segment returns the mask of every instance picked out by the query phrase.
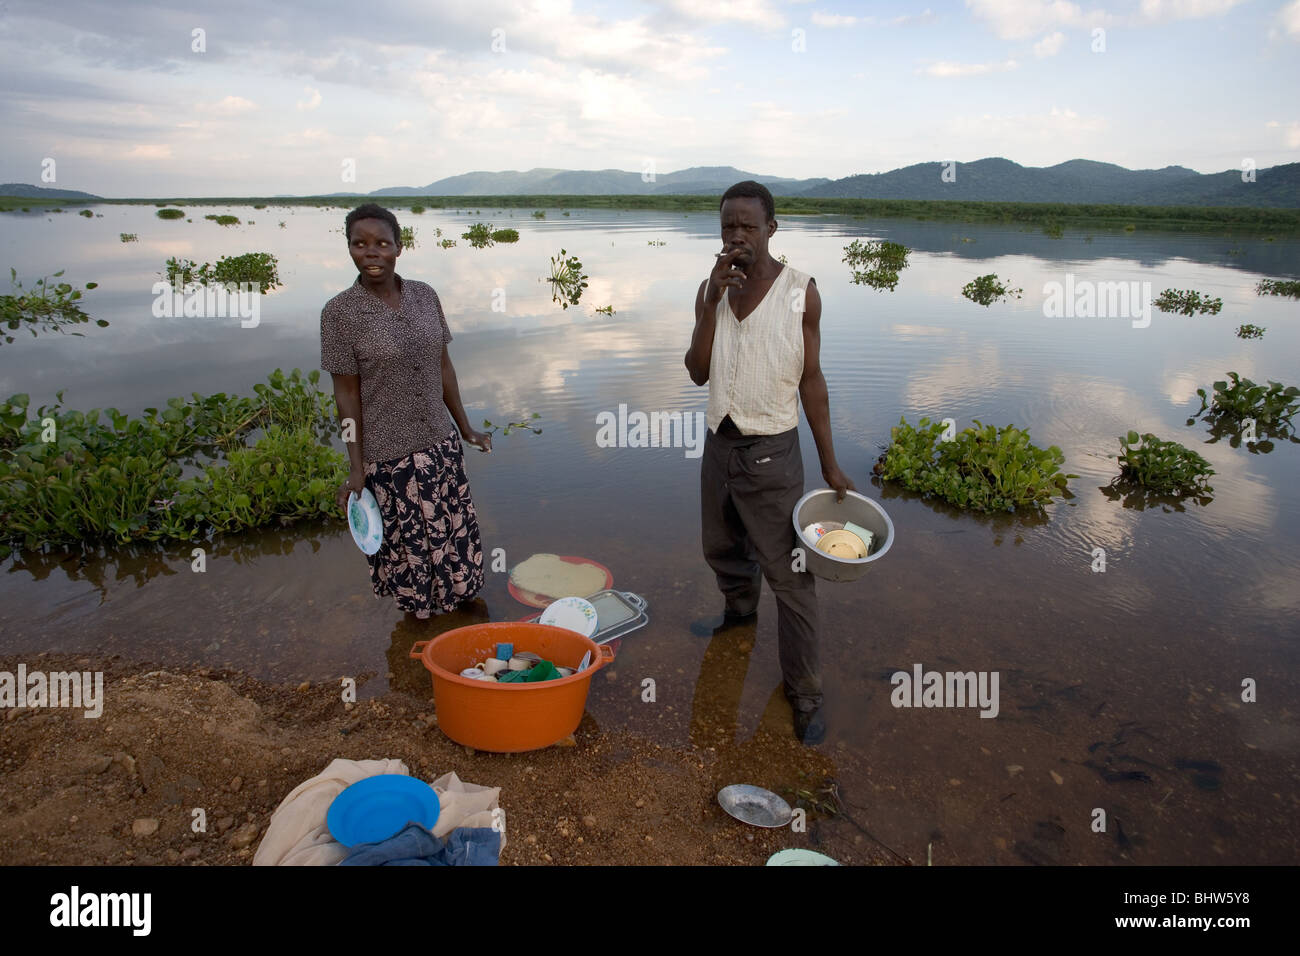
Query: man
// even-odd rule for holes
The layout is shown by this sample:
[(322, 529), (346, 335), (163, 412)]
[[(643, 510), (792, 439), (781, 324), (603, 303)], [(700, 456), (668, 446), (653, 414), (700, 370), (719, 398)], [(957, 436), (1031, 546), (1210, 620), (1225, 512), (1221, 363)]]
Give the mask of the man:
[(709, 384), (706, 442), (701, 467), (702, 547), (725, 599), (722, 629), (755, 620), (762, 576), (766, 577), (778, 604), (778, 646), (785, 694), (793, 708), (795, 737), (810, 745), (825, 739), (818, 645), (818, 612), (813, 575), (795, 568), (792, 510), (803, 493), (803, 469), (798, 437), (798, 403), (801, 399), (819, 454), (823, 478), (841, 500), (854, 485), (838, 467), (832, 445), (827, 386), (819, 364), (821, 300), (813, 278), (770, 257), (767, 243), (777, 227), (771, 193), (759, 183), (747, 180), (728, 188), (720, 203), (722, 251), (696, 295), (694, 334), (684, 362), (695, 385)]

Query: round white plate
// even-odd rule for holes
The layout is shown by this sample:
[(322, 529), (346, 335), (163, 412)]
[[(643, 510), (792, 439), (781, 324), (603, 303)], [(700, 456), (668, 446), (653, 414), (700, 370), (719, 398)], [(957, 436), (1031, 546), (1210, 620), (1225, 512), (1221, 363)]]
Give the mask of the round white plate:
[(373, 555), (379, 550), (383, 537), (383, 529), (382, 518), (376, 501), (371, 491), (365, 487), (359, 497), (356, 492), (350, 492), (348, 500), (348, 518), (350, 531), (357, 546), (367, 555)]
[(539, 619), (539, 623), (567, 628), (589, 638), (596, 632), (598, 625), (596, 610), (590, 602), (583, 598), (570, 596), (558, 599), (549, 605), (543, 612)]
[(828, 856), (810, 850), (800, 849), (787, 849), (778, 852), (768, 859), (766, 866), (839, 866), (839, 862)]

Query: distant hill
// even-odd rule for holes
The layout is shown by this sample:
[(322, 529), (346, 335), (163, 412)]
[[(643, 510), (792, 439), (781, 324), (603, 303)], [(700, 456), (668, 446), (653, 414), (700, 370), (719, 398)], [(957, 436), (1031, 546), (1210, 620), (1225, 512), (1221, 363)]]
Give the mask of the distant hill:
[(956, 165), (954, 182), (942, 181), (943, 163), (921, 163), (884, 173), (855, 175), (813, 187), (800, 194), (807, 196), (894, 199), (1092, 203), (1154, 205), (1236, 206), (1300, 208), (1300, 162), (1257, 170), (1255, 183), (1242, 182), (1240, 169), (1205, 175), (1176, 165), (1157, 170), (1130, 170), (1117, 165), (1084, 160), (1073, 160), (1050, 167), (1025, 167), (1004, 158), (989, 158)]
[(0, 184), (0, 196), (49, 199), (101, 200), (103, 197), (81, 191), (49, 188), (18, 183)]
[(652, 182), (644, 182), (641, 173), (614, 169), (594, 170), (568, 170), (552, 168), (535, 168), (527, 171), (473, 172), (445, 178), (421, 187), (391, 187), (374, 191), (371, 196), (478, 195), (590, 195), (717, 194), (738, 181), (750, 179), (763, 183), (776, 195), (796, 195), (808, 189), (831, 182), (827, 178), (795, 179), (750, 173), (727, 166), (717, 167), (694, 167), (670, 173), (658, 173)]

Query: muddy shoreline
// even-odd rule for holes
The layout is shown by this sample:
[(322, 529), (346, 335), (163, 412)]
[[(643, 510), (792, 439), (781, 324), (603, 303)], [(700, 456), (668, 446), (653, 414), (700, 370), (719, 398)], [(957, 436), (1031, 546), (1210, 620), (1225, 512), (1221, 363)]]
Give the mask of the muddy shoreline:
[[(708, 748), (664, 746), (627, 731), (605, 732), (586, 714), (570, 745), (515, 755), (479, 753), (454, 743), (438, 730), (432, 699), (396, 689), (346, 706), (334, 684), (275, 684), (208, 667), (157, 669), (148, 662), (59, 654), (0, 657), (0, 670), (103, 671), (105, 708), (99, 718), (86, 718), (81, 710), (45, 707), (0, 709), (0, 865), (247, 865), (275, 809), (287, 793), (335, 759), (401, 758), (413, 774), (427, 781), (453, 769), (467, 782), (500, 787), (508, 837), (501, 865), (761, 865), (776, 850), (806, 846), (849, 864), (891, 863), (891, 857), (844, 817), (811, 811), (804, 833), (749, 827), (728, 817), (715, 802), (719, 781), (737, 782), (737, 754)], [(751, 744), (798, 754), (798, 744), (760, 726)], [(205, 832), (194, 832), (195, 809), (203, 810)], [(753, 782), (763, 784), (763, 771), (751, 765)]]

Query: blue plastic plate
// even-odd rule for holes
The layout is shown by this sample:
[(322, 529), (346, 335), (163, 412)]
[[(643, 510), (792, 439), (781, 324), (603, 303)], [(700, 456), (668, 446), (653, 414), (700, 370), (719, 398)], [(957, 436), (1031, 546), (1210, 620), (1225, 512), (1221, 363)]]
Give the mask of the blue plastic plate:
[(437, 793), (425, 782), (405, 774), (381, 774), (366, 778), (346, 788), (334, 800), (328, 809), (326, 821), (329, 831), (337, 841), (345, 846), (383, 841), (397, 834), (410, 822), (416, 822), (431, 830), (438, 819), (440, 808)]

